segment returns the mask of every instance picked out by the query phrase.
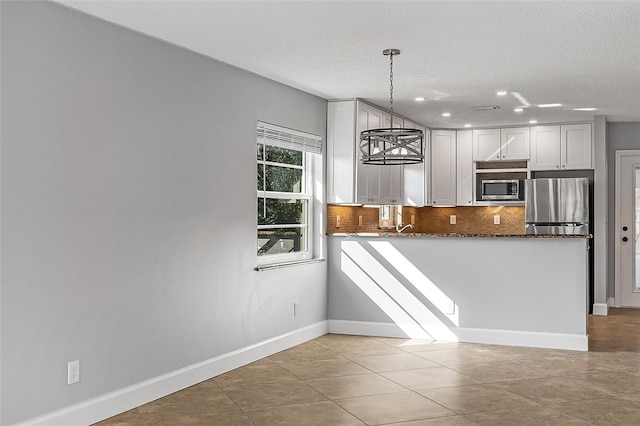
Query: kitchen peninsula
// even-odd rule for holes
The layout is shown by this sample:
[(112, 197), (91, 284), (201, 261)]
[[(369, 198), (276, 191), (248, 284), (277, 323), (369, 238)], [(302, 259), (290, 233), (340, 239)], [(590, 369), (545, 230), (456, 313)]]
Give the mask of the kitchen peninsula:
[[(496, 233), (483, 232), (380, 232), (374, 229), (351, 232), (328, 226), (329, 320), (331, 332), (340, 333), (415, 338), (565, 349), (586, 351), (588, 347), (587, 322), (588, 236), (544, 236), (524, 235), (524, 231)], [(335, 211), (327, 217), (335, 218)]]

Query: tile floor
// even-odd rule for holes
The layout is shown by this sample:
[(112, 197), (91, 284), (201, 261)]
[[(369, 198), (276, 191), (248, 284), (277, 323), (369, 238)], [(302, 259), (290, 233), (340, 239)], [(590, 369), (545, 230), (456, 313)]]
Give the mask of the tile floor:
[(323, 425), (402, 425), (407, 426), (448, 425), (639, 425), (640, 418), (640, 310), (612, 309), (608, 317), (589, 317), (590, 352), (582, 352), (458, 343), (436, 343), (396, 339), (333, 335), (326, 335), (106, 420), (98, 425)]

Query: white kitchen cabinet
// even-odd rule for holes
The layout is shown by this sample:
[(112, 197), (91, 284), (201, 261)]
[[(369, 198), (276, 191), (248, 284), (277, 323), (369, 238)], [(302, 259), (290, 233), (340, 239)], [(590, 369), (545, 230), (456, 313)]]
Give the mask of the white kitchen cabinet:
[(530, 132), (527, 126), (522, 128), (484, 129), (473, 130), (473, 161), (498, 161), (525, 160), (529, 159), (530, 153)]
[(466, 131), (457, 131), (456, 140), (456, 186), (457, 184), (456, 204), (460, 206), (468, 206), (473, 204), (473, 154), (472, 131), (467, 129)]
[(422, 163), (404, 165), (403, 170), (403, 181), (404, 185), (403, 198), (403, 205), (408, 206), (414, 206), (418, 207), (423, 206), (430, 205), (430, 134), (429, 130), (415, 123), (405, 119), (404, 124), (404, 128), (418, 129), (423, 131), (424, 139), (423, 138), (424, 160)]
[[(327, 202), (337, 204), (348, 204), (352, 203), (369, 204), (402, 204), (403, 180), (403, 166), (365, 165), (360, 162), (359, 136), (361, 131), (376, 128), (381, 128), (389, 125), (390, 115), (382, 110), (356, 100), (334, 101), (328, 103), (327, 146)], [(394, 117), (394, 127), (402, 127), (402, 119)]]
[(501, 129), (501, 137), (500, 152), (501, 160), (526, 160), (530, 158), (530, 127), (521, 127), (519, 128), (505, 128)]
[(537, 126), (531, 128), (531, 153), (530, 170), (555, 170), (588, 169), (592, 168), (592, 144), (591, 123), (579, 124), (553, 126)]
[(560, 154), (561, 160), (561, 168), (566, 169), (592, 169), (592, 135), (591, 124), (583, 124), (561, 125), (561, 150)]
[[(401, 204), (403, 199), (403, 165), (373, 165), (361, 164), (358, 156), (357, 167), (357, 202), (361, 204)], [(356, 143), (359, 148), (359, 134), (364, 130), (380, 128), (387, 128), (391, 126), (390, 114), (362, 102), (357, 102), (357, 113), (358, 117)], [(403, 122), (402, 118), (394, 116), (393, 128), (402, 127)]]
[(327, 202), (333, 204), (356, 203), (356, 167), (359, 156), (359, 150), (355, 144), (356, 127), (356, 105), (355, 101), (328, 102), (326, 163), (327, 175), (326, 179), (327, 183), (326, 195)]
[(431, 172), (432, 206), (455, 206), (457, 199), (456, 172), (456, 130), (433, 130), (431, 136)]
[(473, 161), (498, 161), (500, 158), (500, 129), (479, 129), (472, 131), (473, 145)]
[(531, 128), (531, 153), (530, 170), (552, 170), (560, 168), (560, 126), (536, 126)]

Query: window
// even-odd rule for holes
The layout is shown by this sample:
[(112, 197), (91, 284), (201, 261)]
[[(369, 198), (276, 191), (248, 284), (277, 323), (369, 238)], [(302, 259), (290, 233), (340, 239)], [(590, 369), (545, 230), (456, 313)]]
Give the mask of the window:
[(257, 255), (261, 264), (294, 261), (312, 258), (311, 242), (313, 191), (312, 166), (311, 156), (321, 153), (321, 137), (265, 123), (259, 122), (257, 142)]

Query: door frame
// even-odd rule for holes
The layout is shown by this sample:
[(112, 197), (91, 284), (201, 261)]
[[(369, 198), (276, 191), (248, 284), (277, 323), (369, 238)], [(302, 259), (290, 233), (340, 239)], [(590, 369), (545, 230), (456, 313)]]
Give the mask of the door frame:
[(615, 288), (615, 307), (622, 307), (621, 286), (621, 260), (620, 251), (621, 247), (620, 240), (621, 237), (620, 232), (621, 208), (620, 210), (621, 196), (620, 186), (621, 176), (621, 166), (622, 158), (628, 156), (636, 156), (640, 157), (640, 150), (617, 150), (615, 153), (616, 157), (615, 164), (615, 184), (614, 188), (615, 192), (614, 232), (615, 246), (614, 256), (615, 262), (615, 276), (614, 280)]

